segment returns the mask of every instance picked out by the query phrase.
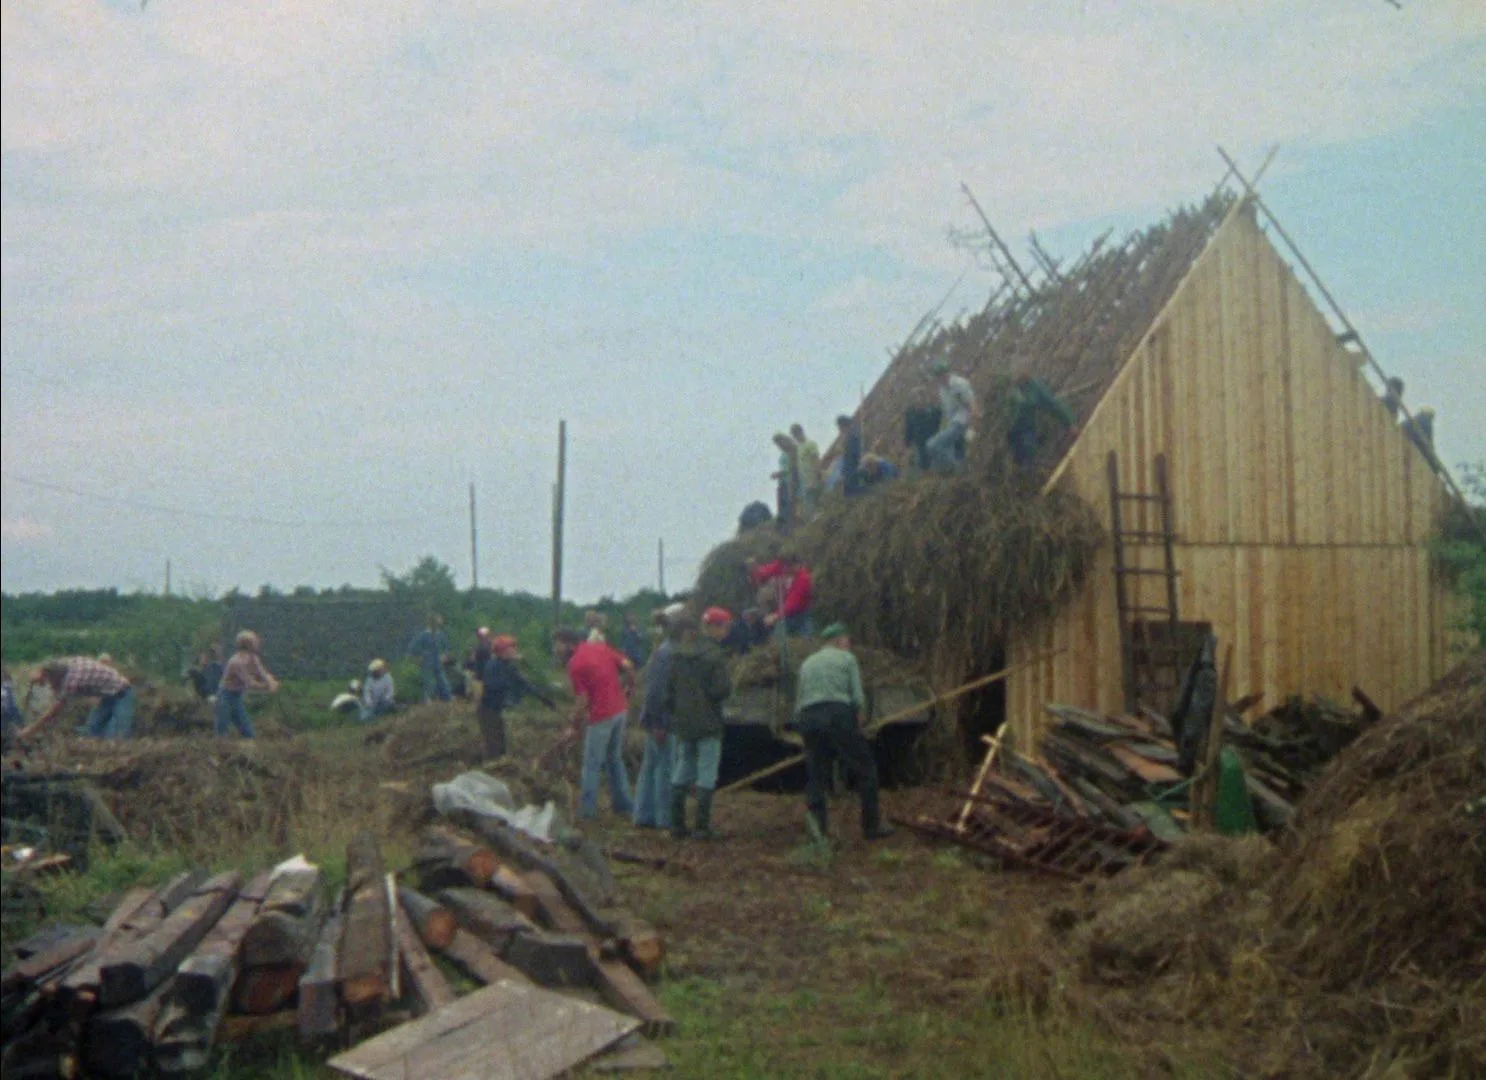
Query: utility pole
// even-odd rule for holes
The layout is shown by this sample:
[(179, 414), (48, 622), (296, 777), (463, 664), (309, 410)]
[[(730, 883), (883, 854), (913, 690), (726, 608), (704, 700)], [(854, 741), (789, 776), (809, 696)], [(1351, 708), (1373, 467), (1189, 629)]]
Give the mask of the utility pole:
[(667, 596), (665, 581), (665, 562), (664, 541), (662, 537), (658, 541), (658, 588), (660, 593), (663, 598)]
[(552, 592), (553, 614), (552, 621), (554, 632), (561, 624), (564, 504), (565, 500), (566, 444), (566, 420), (559, 420), (557, 473), (553, 496), (552, 551)]
[(171, 561), (167, 558), (165, 566), (165, 573), (164, 594), (167, 598), (171, 596)]
[(471, 552), (472, 594), (479, 589), (478, 574), (476, 496), (474, 483), (470, 482), (469, 489), (470, 537)]

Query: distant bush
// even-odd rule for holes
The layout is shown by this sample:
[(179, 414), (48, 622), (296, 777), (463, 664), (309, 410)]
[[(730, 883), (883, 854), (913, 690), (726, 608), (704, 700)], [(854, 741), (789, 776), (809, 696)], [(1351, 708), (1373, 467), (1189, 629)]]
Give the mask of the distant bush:
[(1460, 465), (1460, 484), (1466, 496), (1466, 505), (1454, 504), (1448, 509), (1434, 548), (1435, 559), (1449, 581), (1467, 598), (1469, 610), (1466, 616), (1466, 628), (1475, 634), (1478, 644), (1486, 645), (1486, 543), (1481, 534), (1481, 522), (1486, 519), (1486, 461)]

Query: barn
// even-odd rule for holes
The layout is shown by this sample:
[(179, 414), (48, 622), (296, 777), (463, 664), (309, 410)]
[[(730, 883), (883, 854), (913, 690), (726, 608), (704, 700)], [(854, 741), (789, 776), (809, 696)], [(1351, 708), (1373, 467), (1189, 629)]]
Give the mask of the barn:
[[(1396, 706), (1440, 676), (1447, 666), (1454, 606), (1432, 563), (1430, 548), (1448, 491), (1425, 454), (1407, 438), (1365, 374), (1367, 357), (1354, 330), (1333, 328), (1262, 225), (1257, 197), (1223, 191), (1113, 245), (1105, 238), (1066, 269), (1037, 251), (1041, 281), (1033, 284), (1018, 270), (982, 312), (899, 352), (858, 413), (868, 446), (901, 447), (904, 410), (926, 396), (926, 362), (944, 356), (984, 397), (1020, 371), (1038, 376), (1070, 405), (1080, 421), (1074, 433), (1049, 436), (1040, 466), (1045, 492), (1062, 487), (1096, 509), (1109, 537), (1083, 583), (1057, 607), (1007, 635), (1005, 717), (1020, 742), (1031, 743), (1051, 702), (1109, 711), (1167, 704), (1195, 636), (1210, 630), (1231, 654), (1231, 695), (1259, 694), (1272, 706), (1294, 693), (1318, 693), (1344, 700), (1356, 685), (1386, 709)], [(971, 447), (972, 463), (996, 450), (979, 439)]]

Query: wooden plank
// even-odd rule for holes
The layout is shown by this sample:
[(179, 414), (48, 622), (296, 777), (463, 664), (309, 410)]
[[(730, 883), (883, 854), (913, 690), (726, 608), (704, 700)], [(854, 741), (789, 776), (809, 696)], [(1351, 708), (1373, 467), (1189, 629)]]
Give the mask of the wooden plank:
[(1169, 766), (1149, 759), (1126, 746), (1111, 742), (1104, 747), (1105, 751), (1147, 783), (1179, 783), (1182, 779), (1181, 773)]
[(12, 994), (42, 979), (62, 966), (75, 960), (93, 948), (102, 935), (100, 931), (89, 928), (75, 928), (68, 935), (52, 942), (49, 946), (18, 961), (5, 970), (3, 977), (3, 993)]
[(616, 930), (615, 938), (626, 960), (641, 973), (647, 976), (654, 976), (658, 973), (665, 956), (665, 940), (653, 926), (626, 910), (622, 909), (609, 913), (609, 920)]
[(537, 919), (540, 907), (529, 886), (517, 871), (501, 863), (488, 881), (489, 887), (523, 914), (532, 919)]
[(150, 932), (113, 951), (100, 967), (100, 1005), (111, 1007), (138, 1000), (175, 972), (179, 964), (200, 941), (232, 903), (241, 884), (241, 875), (235, 870), (210, 878), (189, 898), (172, 911)]
[(353, 837), (347, 848), (347, 880), (340, 941), (337, 953), (337, 976), (343, 1002), (350, 1006), (390, 1001), (393, 977), (389, 962), (395, 947), (382, 853), (374, 837), (364, 830)]
[(143, 998), (94, 1012), (88, 1019), (83, 1029), (81, 1041), (82, 1058), (90, 1073), (107, 1077), (132, 1077), (145, 1071), (151, 1064), (151, 1035), (170, 987), (169, 981), (160, 981)]
[[(114, 951), (127, 946), (130, 942), (153, 931), (174, 908), (178, 907), (196, 888), (204, 876), (195, 872), (182, 872), (151, 893), (148, 899), (117, 920), (110, 919), (111, 924), (93, 950), (60, 981), (55, 990), (74, 1011), (84, 1014), (97, 1003), (101, 985), (101, 967), (112, 958)], [(120, 916), (124, 909), (122, 904), (115, 914)]]
[(505, 979), (524, 983), (530, 981), (523, 973), (496, 956), (489, 946), (467, 931), (459, 930), (455, 934), (449, 944), (437, 950), (468, 976), (485, 985), (490, 985)]
[(400, 958), (403, 966), (404, 985), (409, 993), (416, 1001), (415, 1014), (420, 1015), (437, 1010), (454, 1001), (456, 996), (447, 980), (434, 964), (406, 911), (399, 907), (395, 914)]
[(259, 1038), (266, 1034), (295, 1029), (297, 1022), (297, 1012), (291, 1008), (270, 1014), (254, 1016), (233, 1015), (226, 1018), (219, 1033), (218, 1040), (221, 1044), (231, 1045)]
[(531, 986), (503, 981), (482, 989), (432, 1013), (372, 1039), (329, 1061), (331, 1069), (364, 1080), (442, 1080), (476, 1075), (504, 1080), (542, 1080), (562, 1074), (628, 1035), (640, 1026), (633, 1020), (603, 1008)]
[(344, 896), (338, 895), (312, 952), (310, 961), (298, 982), (297, 1025), (300, 1036), (306, 1039), (324, 1038), (335, 1034), (339, 1026), (339, 1000), (336, 978), (336, 951), (340, 938)]

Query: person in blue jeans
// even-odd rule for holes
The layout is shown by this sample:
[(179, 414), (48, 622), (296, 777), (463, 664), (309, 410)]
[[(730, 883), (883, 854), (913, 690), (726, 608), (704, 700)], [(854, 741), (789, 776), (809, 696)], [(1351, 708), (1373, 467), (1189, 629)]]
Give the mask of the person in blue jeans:
[[(647, 737), (637, 786), (633, 823), (640, 828), (669, 829), (674, 740), (670, 733), (671, 722), (665, 701), (669, 688), (675, 629), (666, 613), (660, 612), (655, 616), (668, 635), (655, 650), (644, 673), (644, 696), (639, 718)], [(672, 614), (679, 615), (683, 609)]]
[(435, 699), (446, 702), (452, 699), (451, 687), (443, 668), (443, 659), (450, 647), (448, 639), (444, 633), (442, 616), (430, 615), (427, 627), (413, 638), (406, 651), (408, 655), (416, 658), (419, 663), (423, 689), (423, 700), (425, 704)]
[(244, 701), (244, 694), (251, 691), (277, 692), (280, 686), (278, 680), (266, 669), (260, 656), (261, 642), (257, 634), (249, 630), (243, 630), (237, 634), (234, 642), (236, 650), (225, 666), (218, 688), (214, 722), (215, 735), (224, 736), (234, 729), (245, 739), (255, 738), (254, 729)]
[(931, 369), (934, 375), (941, 379), (939, 389), (942, 421), (940, 431), (926, 442), (924, 447), (931, 469), (946, 473), (959, 471), (963, 466), (968, 431), (979, 410), (978, 402), (972, 386), (967, 379), (951, 370), (948, 361), (941, 359), (934, 362)]
[(55, 696), (53, 704), (37, 721), (16, 733), (19, 739), (29, 738), (55, 719), (68, 701), (78, 697), (97, 697), (98, 701), (88, 716), (83, 733), (94, 738), (127, 739), (132, 733), (135, 698), (134, 690), (130, 681), (108, 664), (88, 657), (75, 656), (46, 663), (33, 675), (32, 682), (46, 684)]
[[(731, 613), (720, 607), (711, 607), (702, 616), (706, 635), (699, 634), (697, 620), (687, 613), (675, 620), (678, 635), (666, 697), (674, 737), (671, 803), (671, 833), (674, 838), (712, 840), (711, 818), (712, 802), (718, 775), (724, 730), (723, 704), (733, 692), (725, 653), (720, 642), (726, 636), (732, 621)], [(696, 792), (697, 814), (695, 830), (688, 832), (686, 821), (687, 795), (694, 786)]]
[(633, 665), (624, 655), (603, 641), (586, 640), (577, 631), (565, 628), (553, 635), (556, 659), (566, 667), (575, 697), (572, 719), (574, 740), (583, 739), (583, 761), (578, 818), (591, 819), (597, 815), (599, 786), (607, 781), (614, 813), (629, 817), (633, 812), (633, 797), (622, 754), (629, 704), (626, 686), (633, 680)]

